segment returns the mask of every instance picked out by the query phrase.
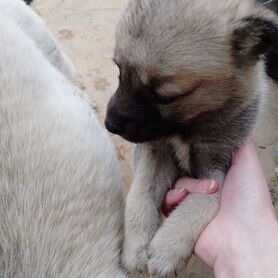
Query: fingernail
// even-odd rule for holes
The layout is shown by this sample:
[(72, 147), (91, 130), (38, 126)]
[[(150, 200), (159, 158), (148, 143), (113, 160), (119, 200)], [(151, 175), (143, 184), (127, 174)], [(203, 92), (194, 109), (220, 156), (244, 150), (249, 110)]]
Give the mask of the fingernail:
[(187, 192), (185, 188), (182, 188), (178, 190), (179, 195), (180, 194), (185, 193)]
[(217, 185), (216, 181), (212, 180), (209, 188), (209, 191), (211, 191), (215, 189)]

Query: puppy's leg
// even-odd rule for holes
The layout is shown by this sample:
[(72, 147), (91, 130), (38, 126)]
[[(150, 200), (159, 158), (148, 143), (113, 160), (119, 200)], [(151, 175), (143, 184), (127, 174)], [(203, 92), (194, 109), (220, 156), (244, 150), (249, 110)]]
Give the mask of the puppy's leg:
[(137, 146), (135, 157), (136, 161), (135, 178), (127, 199), (125, 215), (125, 238), (123, 256), (122, 260), (125, 267), (131, 272), (143, 272), (147, 271), (148, 251), (149, 244), (161, 223), (160, 209), (164, 199), (166, 191), (171, 187), (176, 177), (176, 169), (172, 160), (171, 151), (158, 144), (144, 144)]
[(154, 237), (150, 245), (148, 267), (151, 274), (163, 277), (175, 272), (178, 272), (185, 267), (192, 255), (194, 246), (200, 234), (217, 213), (219, 205), (219, 197), (217, 193), (213, 196), (199, 195), (195, 194), (190, 196), (183, 202), (177, 208), (165, 221)]
[(34, 41), (37, 46), (43, 53), (50, 62), (53, 65), (69, 78), (71, 81), (75, 81), (75, 71), (73, 66), (70, 60), (63, 52), (59, 47), (56, 41), (46, 27), (44, 23), (40, 17), (30, 8), (21, 0), (0, 0), (0, 16), (2, 12), (6, 16), (11, 19), (20, 26), (24, 33), (28, 35)]
[[(180, 271), (187, 263), (191, 256), (196, 242), (200, 234), (215, 216), (219, 208), (220, 193), (212, 195), (204, 195), (198, 194), (189, 196), (186, 200), (181, 203), (177, 208), (163, 224), (154, 237), (150, 245), (149, 252), (149, 260), (148, 265), (150, 273), (161, 276), (168, 275), (176, 271)], [(195, 165), (197, 169), (199, 178), (210, 178), (215, 179), (222, 184), (224, 180), (224, 172), (223, 167), (218, 167), (214, 168), (210, 167), (211, 156), (202, 152), (202, 154), (195, 157)]]

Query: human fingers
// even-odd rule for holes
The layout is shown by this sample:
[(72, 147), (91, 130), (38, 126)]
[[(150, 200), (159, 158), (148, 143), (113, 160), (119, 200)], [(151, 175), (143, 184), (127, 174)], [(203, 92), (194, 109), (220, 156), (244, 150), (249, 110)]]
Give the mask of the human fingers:
[(213, 180), (200, 180), (189, 178), (183, 178), (178, 180), (176, 184), (174, 189), (169, 191), (166, 196), (164, 205), (163, 210), (163, 212), (166, 216), (181, 202), (190, 194), (198, 193), (201, 194), (212, 194), (218, 191), (219, 186), (217, 182)]

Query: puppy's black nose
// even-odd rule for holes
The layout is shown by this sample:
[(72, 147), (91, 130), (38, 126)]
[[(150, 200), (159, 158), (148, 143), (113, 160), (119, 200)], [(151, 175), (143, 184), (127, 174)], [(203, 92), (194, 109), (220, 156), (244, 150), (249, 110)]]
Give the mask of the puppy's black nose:
[(106, 119), (105, 121), (105, 125), (108, 131), (114, 134), (121, 135), (123, 134), (125, 129), (124, 126), (125, 125), (120, 125), (113, 123), (113, 122)]

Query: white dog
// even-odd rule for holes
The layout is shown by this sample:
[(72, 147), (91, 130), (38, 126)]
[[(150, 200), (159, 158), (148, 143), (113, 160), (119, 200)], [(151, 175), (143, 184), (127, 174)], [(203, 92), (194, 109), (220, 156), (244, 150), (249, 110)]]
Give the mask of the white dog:
[(0, 0), (0, 9), (1, 17), (6, 16), (13, 20), (16, 24), (20, 26), (23, 32), (27, 35), (32, 38), (32, 39), (38, 47), (53, 65), (57, 67), (58, 69), (72, 80), (76, 79), (75, 78), (75, 72), (73, 66), (71, 62), (68, 58), (60, 49), (57, 44), (55, 40), (49, 31), (45, 26), (41, 18), (29, 8), (25, 6), (27, 5), (23, 1), (15, 0)]
[(0, 0), (0, 184), (0, 278), (74, 278), (85, 277), (124, 278), (125, 274), (120, 267), (119, 261), (122, 239), (123, 205), (121, 189), (121, 180), (114, 150), (108, 137), (99, 123), (94, 112), (86, 102), (79, 97), (79, 91), (68, 79), (74, 79), (73, 68), (69, 60), (59, 49), (40, 19), (20, 0)]

